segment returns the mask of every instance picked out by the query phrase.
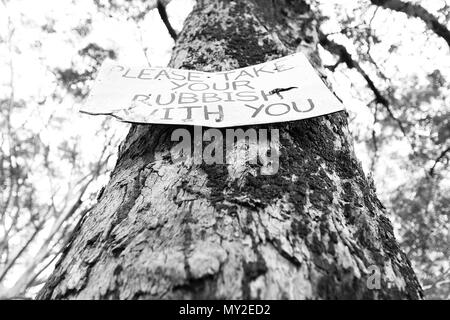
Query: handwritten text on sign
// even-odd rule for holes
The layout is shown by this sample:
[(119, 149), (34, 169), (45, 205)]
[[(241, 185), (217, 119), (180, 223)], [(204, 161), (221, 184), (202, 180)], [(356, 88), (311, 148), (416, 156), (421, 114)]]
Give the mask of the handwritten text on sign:
[(102, 65), (90, 94), (81, 112), (92, 114), (111, 115), (123, 121), (142, 123), (185, 124), (214, 127), (226, 127), (297, 120), (332, 113), (343, 109), (342, 105), (323, 83), (305, 56), (299, 52), (285, 57), (254, 66), (228, 71), (214, 73), (166, 68), (131, 68), (107, 62)]

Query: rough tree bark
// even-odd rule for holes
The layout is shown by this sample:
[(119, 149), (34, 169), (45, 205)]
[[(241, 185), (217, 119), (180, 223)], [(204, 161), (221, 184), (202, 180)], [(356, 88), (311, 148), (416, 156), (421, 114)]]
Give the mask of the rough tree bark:
[[(260, 126), (280, 129), (280, 171), (274, 176), (254, 175), (254, 167), (237, 163), (222, 165), (195, 165), (191, 163), (172, 163), (170, 155), (172, 127), (160, 125), (133, 125), (119, 150), (118, 160), (109, 182), (92, 212), (83, 218), (50, 278), (37, 297), (41, 299), (90, 298), (100, 299), (243, 298), (303, 299), (376, 298), (421, 298), (421, 289), (409, 262), (395, 240), (391, 224), (354, 154), (345, 111), (330, 115), (291, 123)], [(170, 67), (210, 71), (225, 70), (252, 65), (300, 50), (306, 53), (319, 72), (321, 67), (317, 52), (318, 36), (314, 14), (310, 7), (302, 1), (229, 1), (209, 0), (199, 2), (187, 19), (174, 49)], [(374, 265), (380, 268), (381, 288), (377, 290), (369, 289), (366, 282)]]

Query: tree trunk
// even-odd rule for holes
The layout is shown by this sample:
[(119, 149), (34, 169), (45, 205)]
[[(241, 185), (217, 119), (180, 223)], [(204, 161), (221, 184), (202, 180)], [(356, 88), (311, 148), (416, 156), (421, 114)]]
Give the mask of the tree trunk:
[[(273, 176), (253, 175), (250, 166), (237, 163), (214, 165), (172, 162), (170, 154), (172, 127), (164, 125), (133, 125), (126, 139), (120, 147), (118, 160), (109, 182), (92, 212), (83, 218), (50, 278), (38, 296), (42, 299), (84, 298), (89, 299), (173, 299), (213, 298), (236, 299), (326, 299), (421, 298), (421, 289), (408, 260), (396, 242), (391, 224), (354, 154), (345, 112), (290, 123), (257, 126), (261, 128), (278, 128), (280, 132), (280, 170)], [(259, 63), (301, 50), (305, 52), (320, 74), (321, 67), (317, 49), (318, 41), (317, 23), (313, 11), (303, 1), (227, 1), (211, 0), (199, 2), (187, 19), (173, 51), (170, 67), (211, 71), (226, 70)]]

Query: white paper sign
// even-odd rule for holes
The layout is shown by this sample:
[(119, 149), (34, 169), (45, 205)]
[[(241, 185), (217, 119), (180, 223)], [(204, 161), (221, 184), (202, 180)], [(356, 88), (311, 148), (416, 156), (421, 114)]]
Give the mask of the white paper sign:
[(96, 115), (111, 115), (123, 121), (138, 123), (180, 124), (213, 127), (228, 127), (266, 123), (283, 122), (314, 117), (343, 110), (343, 106), (324, 84), (305, 56), (299, 52), (285, 57), (249, 67), (229, 71), (213, 73), (179, 69), (146, 67), (140, 68), (131, 68), (105, 61), (101, 68), (88, 98), (81, 112)]

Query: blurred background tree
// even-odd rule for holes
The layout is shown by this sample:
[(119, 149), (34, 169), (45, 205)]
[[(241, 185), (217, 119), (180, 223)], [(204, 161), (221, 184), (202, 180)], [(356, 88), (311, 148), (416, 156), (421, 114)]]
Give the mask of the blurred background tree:
[[(82, 115), (76, 112), (86, 96), (97, 69), (105, 59), (118, 59), (124, 64), (165, 66), (169, 59), (175, 31), (179, 31), (194, 2), (190, 0), (174, 0), (167, 5), (168, 18), (174, 30), (168, 32), (154, 1), (89, 0), (84, 1), (66, 0), (57, 1), (3, 0), (0, 18), (0, 298), (32, 298), (42, 285), (79, 220), (90, 210), (114, 165), (117, 148), (129, 126), (107, 118)], [(449, 0), (427, 1), (330, 1), (310, 0), (321, 21), (321, 52), (323, 61), (328, 67), (327, 74), (337, 94), (348, 108), (358, 158), (362, 159), (366, 174), (373, 178), (378, 194), (394, 222), (398, 239), (410, 259), (425, 290), (426, 298), (450, 299), (449, 226), (450, 204), (450, 47), (446, 38), (450, 17), (450, 4)]]

